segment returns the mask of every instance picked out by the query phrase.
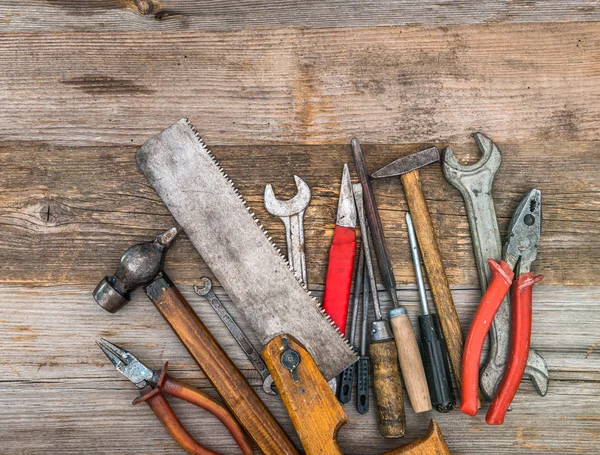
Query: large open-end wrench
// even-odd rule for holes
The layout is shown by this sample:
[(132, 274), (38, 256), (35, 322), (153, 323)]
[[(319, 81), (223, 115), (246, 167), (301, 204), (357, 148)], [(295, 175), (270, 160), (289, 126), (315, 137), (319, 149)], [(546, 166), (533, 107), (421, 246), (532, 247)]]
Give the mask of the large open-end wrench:
[[(476, 164), (469, 166), (460, 166), (450, 147), (446, 147), (443, 154), (443, 171), (447, 180), (459, 190), (465, 202), (481, 289), (485, 291), (490, 281), (491, 273), (487, 261), (490, 257), (499, 262), (502, 246), (492, 194), (492, 187), (495, 175), (501, 163), (501, 152), (492, 140), (480, 133), (475, 133), (474, 137), (482, 157)], [(510, 305), (506, 296), (490, 328), (490, 353), (480, 373), (480, 385), (482, 393), (489, 399), (493, 397), (499, 382), (503, 374), (509, 351), (510, 325)], [(548, 385), (548, 370), (545, 360), (531, 348), (525, 373), (532, 381), (538, 393), (542, 396), (546, 396)]]
[(298, 176), (294, 176), (295, 181), (297, 188), (297, 193), (293, 198), (286, 201), (278, 200), (275, 196), (271, 185), (267, 183), (264, 193), (264, 204), (266, 209), (270, 214), (280, 217), (285, 227), (286, 233), (288, 260), (295, 273), (306, 285), (307, 281), (306, 261), (304, 247), (304, 239), (303, 220), (305, 211), (311, 200), (311, 191), (308, 185)]

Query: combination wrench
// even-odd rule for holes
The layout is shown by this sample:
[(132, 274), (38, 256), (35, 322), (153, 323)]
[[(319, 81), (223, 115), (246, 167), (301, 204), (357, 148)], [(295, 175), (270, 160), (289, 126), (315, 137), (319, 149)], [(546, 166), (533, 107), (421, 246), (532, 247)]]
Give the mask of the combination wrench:
[(216, 295), (212, 289), (212, 282), (208, 277), (202, 278), (203, 286), (194, 286), (194, 290), (196, 294), (205, 298), (213, 308), (223, 322), (255, 368), (263, 380), (262, 387), (264, 392), (270, 395), (276, 395), (273, 385), (273, 380), (269, 371), (258, 352), (254, 347)]
[(303, 220), (305, 211), (311, 200), (311, 191), (309, 186), (298, 176), (294, 176), (297, 189), (297, 193), (293, 198), (286, 201), (278, 200), (275, 196), (271, 185), (267, 183), (264, 193), (264, 204), (266, 209), (270, 214), (281, 218), (286, 230), (287, 251), (287, 255), (290, 265), (297, 276), (307, 285), (307, 278), (306, 261), (304, 247), (304, 239)]
[[(481, 288), (485, 293), (491, 277), (491, 272), (487, 263), (489, 258), (499, 261), (502, 255), (502, 246), (492, 194), (492, 186), (497, 171), (501, 164), (501, 152), (492, 140), (480, 133), (475, 133), (474, 138), (482, 155), (478, 163), (468, 166), (460, 165), (450, 147), (446, 147), (443, 152), (443, 172), (448, 182), (458, 189), (464, 200), (469, 223), (477, 269)], [(504, 371), (509, 352), (510, 324), (510, 305), (506, 296), (492, 323), (490, 331), (490, 353), (480, 373), (480, 388), (486, 398), (491, 399), (494, 395)], [(534, 350), (530, 349), (525, 373), (532, 381), (538, 393), (542, 396), (546, 396), (548, 385), (548, 369), (545, 360)]]

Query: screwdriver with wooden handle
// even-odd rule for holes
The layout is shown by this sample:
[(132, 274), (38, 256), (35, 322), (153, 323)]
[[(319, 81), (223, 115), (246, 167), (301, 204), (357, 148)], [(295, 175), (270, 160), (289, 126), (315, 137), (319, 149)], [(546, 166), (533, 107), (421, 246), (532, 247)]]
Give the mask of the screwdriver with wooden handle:
[(420, 257), (417, 240), (410, 213), (406, 213), (406, 218), (410, 247), (416, 275), (422, 314), (418, 317), (420, 332), (422, 358), (433, 408), (440, 412), (449, 412), (454, 408), (455, 399), (445, 341), (442, 336), (437, 315), (429, 312), (420, 261)]
[(404, 436), (406, 429), (406, 425), (402, 384), (397, 358), (397, 351), (392, 332), (387, 321), (383, 318), (378, 297), (371, 255), (370, 237), (364, 209), (362, 188), (360, 184), (353, 184), (353, 190), (358, 216), (366, 268), (373, 301), (375, 316), (372, 326), (369, 350), (374, 375), (373, 379), (380, 424), (380, 434), (386, 438), (398, 438)]
[(428, 386), (417, 342), (405, 307), (400, 306), (397, 295), (395, 279), (375, 201), (364, 159), (358, 140), (352, 139), (351, 145), (357, 171), (364, 195), (365, 210), (371, 231), (376, 255), (383, 283), (390, 294), (394, 307), (390, 312), (390, 322), (393, 332), (402, 374), (411, 404), (415, 413), (425, 412), (432, 409)]

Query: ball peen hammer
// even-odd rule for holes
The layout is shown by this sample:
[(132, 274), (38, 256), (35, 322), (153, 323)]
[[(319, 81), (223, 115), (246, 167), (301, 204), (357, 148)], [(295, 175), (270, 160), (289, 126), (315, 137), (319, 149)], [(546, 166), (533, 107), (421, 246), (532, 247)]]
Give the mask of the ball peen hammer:
[(458, 317), (443, 264), (432, 221), (428, 210), (419, 176), (418, 169), (432, 163), (440, 161), (440, 154), (436, 147), (429, 148), (400, 158), (385, 166), (372, 174), (371, 178), (380, 178), (400, 175), (409, 209), (418, 238), (429, 283), (444, 337), (446, 341), (454, 375), (459, 389), (461, 382), (461, 366), (463, 346), (463, 338)]
[(104, 278), (93, 292), (93, 297), (100, 306), (111, 313), (115, 313), (130, 300), (130, 294), (139, 287), (143, 287), (147, 295), (187, 349), (226, 404), (262, 453), (271, 455), (288, 454), (298, 454), (297, 450), (242, 374), (227, 355), (181, 293), (164, 272), (163, 267), (166, 253), (180, 231), (174, 227), (157, 236), (153, 241), (132, 246), (122, 256), (120, 262), (114, 275)]

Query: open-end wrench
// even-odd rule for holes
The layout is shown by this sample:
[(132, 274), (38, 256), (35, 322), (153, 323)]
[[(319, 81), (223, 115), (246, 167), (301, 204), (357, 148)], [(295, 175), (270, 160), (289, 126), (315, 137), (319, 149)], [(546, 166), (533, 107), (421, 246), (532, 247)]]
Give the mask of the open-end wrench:
[(270, 395), (277, 395), (273, 387), (273, 380), (258, 351), (254, 347), (230, 314), (217, 297), (212, 289), (212, 282), (208, 277), (202, 278), (203, 286), (194, 286), (194, 291), (200, 296), (205, 297), (210, 304), (221, 319), (260, 375), (263, 381), (262, 385), (264, 392)]
[(311, 191), (308, 185), (298, 176), (294, 176), (295, 181), (297, 188), (297, 193), (293, 198), (286, 201), (278, 200), (275, 196), (271, 185), (267, 183), (264, 193), (264, 204), (266, 209), (270, 214), (280, 217), (286, 229), (287, 250), (288, 261), (296, 274), (307, 286), (307, 278), (306, 263), (304, 247), (304, 240), (303, 219), (305, 211), (311, 200)]
[[(459, 164), (450, 147), (445, 147), (443, 155), (443, 171), (447, 180), (460, 191), (465, 203), (479, 278), (482, 291), (486, 290), (491, 277), (491, 272), (487, 260), (491, 258), (498, 261), (502, 258), (501, 250), (502, 246), (492, 194), (492, 187), (495, 175), (501, 163), (501, 152), (492, 140), (480, 133), (475, 133), (474, 138), (480, 151), (483, 155), (477, 163), (470, 166), (463, 166)], [(496, 389), (503, 374), (509, 351), (510, 325), (510, 306), (506, 297), (494, 319), (490, 331), (490, 352), (480, 374), (480, 388), (486, 398), (491, 399), (495, 394)], [(538, 393), (542, 396), (546, 396), (548, 385), (548, 369), (545, 361), (538, 353), (530, 349), (525, 374), (531, 379)]]

